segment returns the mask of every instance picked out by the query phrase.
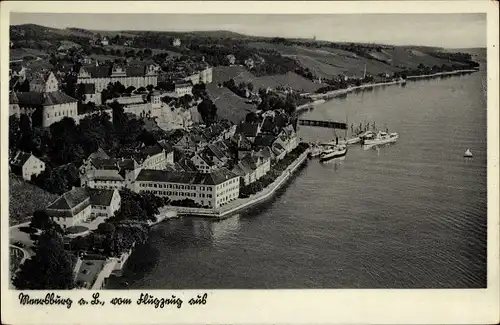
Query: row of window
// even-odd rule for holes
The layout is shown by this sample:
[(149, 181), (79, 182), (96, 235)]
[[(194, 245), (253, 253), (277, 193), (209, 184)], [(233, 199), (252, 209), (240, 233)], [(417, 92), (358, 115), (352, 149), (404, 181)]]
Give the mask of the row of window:
[[(156, 190), (141, 190), (141, 192), (146, 192), (151, 193), (156, 195), (171, 196), (186, 197), (190, 197), (194, 198), (196, 197), (196, 193), (190, 192), (178, 192), (174, 191)], [(198, 197), (203, 198), (212, 198), (212, 194), (208, 194), (200, 193), (199, 192)]]
[[(179, 189), (192, 190), (196, 190), (198, 186), (188, 185), (169, 184), (157, 183), (140, 183), (140, 187), (166, 188), (171, 189)], [(212, 191), (212, 187), (210, 186), (201, 186), (197, 189), (203, 191)]]
[[(59, 112), (58, 111), (54, 112), (54, 117), (65, 116), (71, 117), (72, 116), (76, 116), (77, 114), (76, 109), (72, 109), (74, 110), (66, 110)], [(47, 118), (51, 118), (51, 114), (49, 113), (46, 114)]]

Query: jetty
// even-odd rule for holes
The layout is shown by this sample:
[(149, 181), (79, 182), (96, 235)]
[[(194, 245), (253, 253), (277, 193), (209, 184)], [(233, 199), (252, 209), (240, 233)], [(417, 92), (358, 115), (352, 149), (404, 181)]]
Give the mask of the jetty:
[(298, 122), (299, 125), (312, 126), (329, 128), (346, 130), (348, 128), (347, 127), (346, 123), (336, 122), (333, 121), (319, 120), (299, 119)]

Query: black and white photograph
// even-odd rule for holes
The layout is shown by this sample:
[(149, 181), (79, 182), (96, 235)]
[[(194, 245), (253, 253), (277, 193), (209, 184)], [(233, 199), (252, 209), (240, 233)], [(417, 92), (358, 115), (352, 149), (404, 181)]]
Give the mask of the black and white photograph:
[(498, 107), (488, 103), (488, 89), (498, 87), (498, 57), (489, 58), (487, 12), (394, 13), (243, 13), (95, 12), (10, 11), (1, 49), (9, 55), (2, 60), (2, 123), (2, 184), (3, 228), (8, 229), (8, 242), (2, 243), (2, 274), (8, 254), (8, 290), (29, 295), (15, 300), (27, 311), (36, 290), (59, 293), (112, 292), (122, 295), (148, 293), (151, 299), (167, 297), (166, 304), (180, 304), (175, 295), (190, 289), (201, 305), (220, 289), (259, 290), (296, 289), (483, 289), (498, 285), (498, 278), (490, 278), (491, 250), (498, 259), (498, 238), (490, 248), (487, 241), (498, 237), (498, 229), (490, 233), (491, 219), (499, 216), (488, 204), (492, 194), (498, 173), (498, 142), (498, 123), (491, 128), (488, 116), (498, 116)]

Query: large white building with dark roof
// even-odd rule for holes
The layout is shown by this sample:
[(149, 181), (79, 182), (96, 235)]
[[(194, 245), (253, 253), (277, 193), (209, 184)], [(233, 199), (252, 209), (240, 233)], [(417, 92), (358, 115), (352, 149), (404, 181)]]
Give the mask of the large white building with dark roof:
[(46, 207), (46, 211), (50, 218), (58, 224), (64, 229), (75, 226), (87, 221), (100, 217), (108, 218), (112, 216), (119, 210), (121, 203), (121, 199), (119, 193), (116, 189), (112, 190), (100, 189), (93, 189), (78, 187), (66, 192), (53, 202)]
[(208, 173), (149, 170), (142, 170), (137, 177), (134, 186), (134, 192), (148, 192), (163, 197), (168, 197), (171, 201), (176, 201), (189, 199), (202, 206), (216, 209), (238, 198), (240, 185), (239, 176), (224, 168)]
[(33, 118), (33, 114), (38, 114), (38, 120), (42, 127), (48, 127), (52, 124), (61, 120), (66, 117), (73, 118), (76, 122), (78, 113), (77, 105), (78, 100), (58, 90), (57, 91), (47, 92), (19, 92), (15, 94), (18, 102), (20, 113), (25, 114)]
[(149, 85), (157, 86), (158, 80), (158, 70), (156, 65), (146, 63), (148, 64), (126, 65), (126, 66), (117, 64), (98, 66), (87, 66), (81, 67), (77, 77), (77, 82), (85, 84), (95, 84), (95, 92), (101, 92), (111, 83), (119, 82), (126, 87), (133, 86), (136, 88), (145, 87)]

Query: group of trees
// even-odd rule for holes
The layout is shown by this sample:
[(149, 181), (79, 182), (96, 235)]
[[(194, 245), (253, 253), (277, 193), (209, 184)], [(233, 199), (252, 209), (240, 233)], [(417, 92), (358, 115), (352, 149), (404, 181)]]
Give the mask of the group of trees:
[(266, 175), (252, 183), (246, 186), (240, 188), (240, 197), (244, 198), (250, 195), (255, 194), (261, 191), (275, 181), (299, 156), (305, 152), (308, 147), (308, 143), (300, 143), (296, 148), (286, 155), (283, 159), (272, 165), (270, 171)]
[(287, 114), (292, 115), (295, 111), (297, 106), (296, 101), (296, 97), (292, 94), (288, 94), (285, 99), (273, 93), (267, 94), (262, 90), (260, 90), (259, 92), (262, 100), (260, 104), (258, 105), (257, 109), (262, 111), (275, 110), (284, 110)]
[(250, 82), (246, 83), (245, 82), (241, 82), (237, 85), (233, 78), (229, 80), (224, 82), (223, 85), (229, 89), (234, 93), (239, 96), (246, 99), (247, 91), (251, 93), (254, 89), (254, 85)]
[(77, 169), (86, 158), (100, 147), (110, 154), (117, 156), (121, 153), (131, 148), (136, 148), (141, 145), (145, 130), (143, 121), (124, 114), (123, 107), (116, 102), (111, 104), (113, 111), (113, 123), (109, 122), (110, 117), (105, 111), (86, 117), (77, 125), (72, 118), (65, 118), (51, 125), (49, 129), (44, 129), (40, 127), (32, 127), (30, 120), (25, 114), (20, 117), (10, 116), (9, 121), (9, 142), (10, 148), (13, 153), (19, 150), (32, 153), (46, 162), (46, 170), (34, 179), (35, 183), (53, 193), (62, 193), (75, 184), (77, 177)]
[(75, 258), (69, 252), (64, 249), (64, 241), (61, 233), (54, 229), (50, 229), (42, 232), (38, 240), (38, 244), (35, 248), (37, 254), (25, 261), (16, 275), (13, 282), (14, 286), (19, 290), (46, 290), (48, 289), (59, 290), (74, 289), (74, 275), (73, 270), (75, 263)]
[(129, 190), (120, 191), (121, 201), (121, 208), (112, 219), (114, 221), (132, 220), (141, 221), (155, 221), (160, 208), (169, 203), (168, 197), (160, 197), (148, 192), (135, 193)]
[(214, 123), (217, 119), (217, 106), (207, 97), (205, 97), (198, 105), (197, 109), (203, 120), (205, 124), (209, 124)]
[(99, 225), (98, 229), (85, 236), (80, 236), (71, 240), (69, 244), (69, 250), (76, 252), (82, 252), (100, 254), (109, 257), (118, 257), (123, 253), (131, 249), (134, 244), (139, 243), (143, 243), (147, 238), (147, 230), (146, 226), (136, 223), (117, 223), (107, 222)]

